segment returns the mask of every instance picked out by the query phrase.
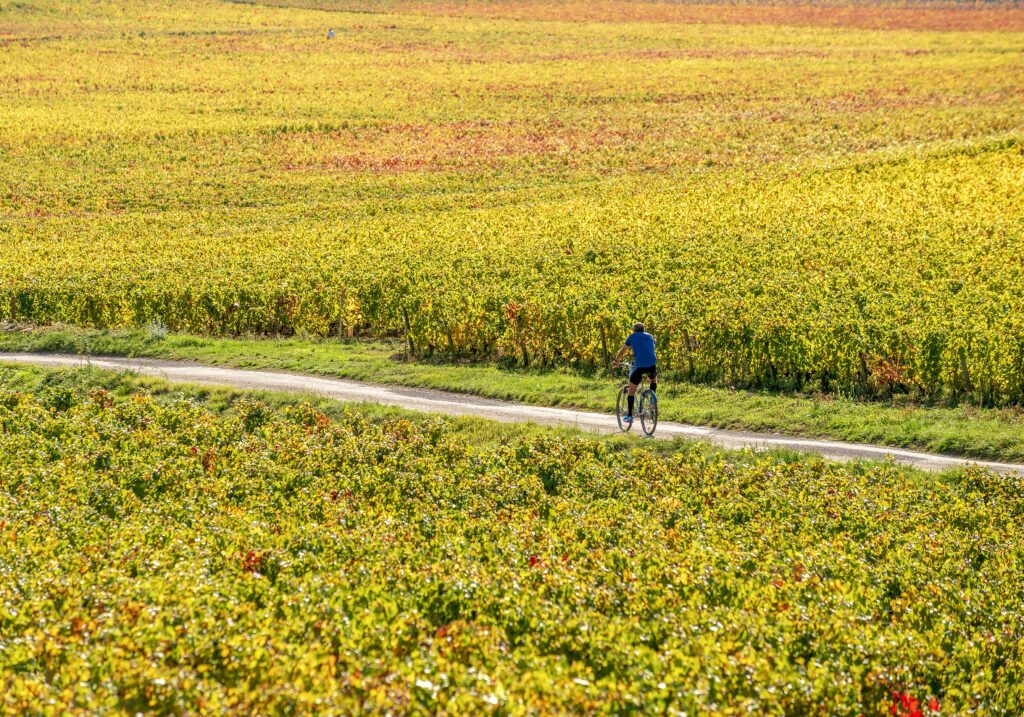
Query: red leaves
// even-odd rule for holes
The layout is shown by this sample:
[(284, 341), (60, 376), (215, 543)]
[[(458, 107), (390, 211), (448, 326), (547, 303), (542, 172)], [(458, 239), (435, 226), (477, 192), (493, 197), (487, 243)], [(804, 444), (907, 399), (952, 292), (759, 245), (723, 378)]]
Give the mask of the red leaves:
[[(919, 700), (915, 698), (906, 692), (893, 691), (892, 696), (893, 704), (890, 706), (889, 713), (900, 717), (924, 717), (924, 711)], [(936, 715), (940, 713), (941, 703), (937, 698), (933, 697), (928, 700), (927, 707), (929, 715)]]
[(213, 474), (216, 466), (217, 453), (211, 448), (205, 451), (200, 461), (203, 467), (208, 473)]
[(102, 410), (107, 410), (113, 407), (114, 403), (113, 397), (111, 395), (108, 391), (101, 389), (97, 389), (90, 392), (89, 396), (92, 401), (96, 405)]
[(250, 550), (240, 556), (240, 563), (243, 571), (253, 573), (260, 573), (265, 572), (265, 567), (267, 560), (267, 551), (256, 551)]
[(505, 304), (504, 309), (506, 318), (511, 322), (515, 323), (518, 319), (521, 308), (519, 304), (513, 301), (511, 301)]
[[(538, 570), (546, 568), (548, 565), (538, 554), (530, 554), (528, 558), (529, 566)], [(565, 566), (569, 565), (570, 559), (569, 555), (563, 554), (558, 556), (557, 563), (553, 557), (552, 560), (552, 564), (560, 564)]]
[(867, 361), (869, 376), (869, 381), (875, 390), (884, 396), (896, 388), (912, 386), (916, 380), (913, 370), (899, 357), (870, 356)]

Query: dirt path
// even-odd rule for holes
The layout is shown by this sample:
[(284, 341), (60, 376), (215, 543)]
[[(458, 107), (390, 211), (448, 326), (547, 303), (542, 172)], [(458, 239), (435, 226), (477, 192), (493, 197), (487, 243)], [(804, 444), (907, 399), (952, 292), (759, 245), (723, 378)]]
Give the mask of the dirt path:
[[(379, 385), (291, 373), (225, 368), (182, 362), (114, 357), (90, 357), (49, 354), (0, 354), (0, 361), (54, 367), (91, 365), (97, 368), (126, 371), (163, 378), (172, 382), (226, 386), (237, 388), (312, 393), (344, 401), (379, 403), (417, 411), (455, 415), (471, 415), (504, 422), (529, 422), (573, 427), (590, 432), (607, 433), (617, 431), (614, 416), (576, 410), (530, 406), (433, 390)], [(878, 460), (891, 456), (896, 462), (932, 471), (974, 464), (1000, 472), (1024, 472), (1024, 465), (969, 460), (957, 457), (871, 445), (788, 437), (778, 435), (715, 429), (663, 421), (657, 428), (657, 438), (684, 437), (731, 449), (753, 448), (757, 449), (780, 448), (815, 453), (835, 461)]]

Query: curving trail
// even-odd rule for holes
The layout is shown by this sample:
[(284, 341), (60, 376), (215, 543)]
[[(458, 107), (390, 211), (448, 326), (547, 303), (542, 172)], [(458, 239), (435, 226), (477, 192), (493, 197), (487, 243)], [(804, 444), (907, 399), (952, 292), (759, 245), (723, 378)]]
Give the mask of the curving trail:
[[(608, 433), (617, 431), (614, 416), (566, 409), (532, 406), (433, 390), (374, 384), (291, 373), (217, 367), (186, 362), (114, 357), (99, 357), (47, 354), (0, 353), (0, 362), (27, 364), (49, 367), (74, 367), (90, 365), (102, 369), (126, 371), (163, 378), (171, 382), (235, 387), (234, 388), (312, 393), (343, 401), (378, 403), (418, 411), (451, 415), (470, 415), (503, 422), (526, 422), (574, 427), (589, 432)], [(818, 454), (828, 459), (842, 461), (892, 459), (899, 463), (930, 471), (936, 471), (974, 464), (1001, 473), (1024, 472), (1024, 465), (975, 460), (881, 446), (718, 429), (662, 421), (658, 426), (656, 438), (682, 437), (732, 449), (788, 449)]]

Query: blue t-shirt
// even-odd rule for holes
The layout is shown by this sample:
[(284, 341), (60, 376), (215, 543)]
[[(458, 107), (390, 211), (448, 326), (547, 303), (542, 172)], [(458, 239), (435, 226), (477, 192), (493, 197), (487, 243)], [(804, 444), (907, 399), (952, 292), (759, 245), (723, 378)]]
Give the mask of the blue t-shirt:
[(636, 368), (650, 368), (656, 366), (655, 338), (649, 333), (643, 332), (634, 332), (626, 339), (625, 344), (632, 349), (634, 357), (634, 363)]

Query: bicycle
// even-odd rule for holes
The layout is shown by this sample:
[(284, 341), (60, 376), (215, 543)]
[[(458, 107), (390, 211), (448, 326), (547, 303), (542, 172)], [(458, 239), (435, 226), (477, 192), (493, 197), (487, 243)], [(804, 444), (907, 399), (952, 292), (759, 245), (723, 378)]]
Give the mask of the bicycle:
[(653, 436), (658, 423), (658, 405), (656, 393), (649, 388), (643, 388), (650, 380), (648, 376), (643, 376), (638, 387), (636, 397), (639, 409), (634, 412), (634, 421), (630, 423), (624, 421), (624, 417), (628, 412), (629, 375), (633, 372), (633, 363), (622, 363), (627, 379), (618, 392), (616, 414), (617, 422), (621, 431), (627, 432), (631, 429), (636, 417), (640, 419), (641, 427), (645, 435), (649, 437)]

